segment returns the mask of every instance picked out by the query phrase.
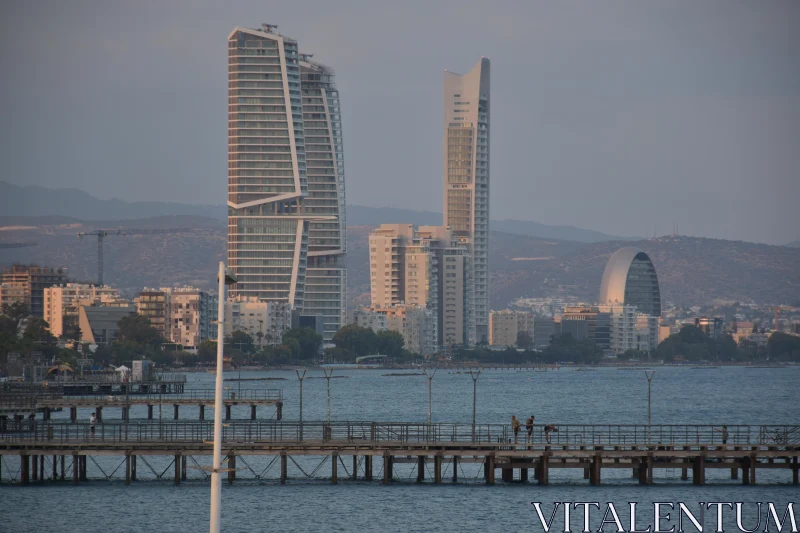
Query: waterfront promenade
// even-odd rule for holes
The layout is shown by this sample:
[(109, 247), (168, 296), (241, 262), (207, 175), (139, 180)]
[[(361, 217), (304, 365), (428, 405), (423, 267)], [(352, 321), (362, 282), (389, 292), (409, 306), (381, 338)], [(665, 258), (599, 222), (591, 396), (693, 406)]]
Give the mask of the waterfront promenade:
[[(484, 483), (494, 484), (498, 468), (501, 481), (548, 484), (552, 469), (578, 469), (593, 486), (601, 484), (604, 470), (628, 469), (633, 483), (652, 484), (654, 469), (679, 469), (681, 479), (704, 485), (707, 469), (722, 469), (741, 484), (756, 484), (758, 470), (775, 470), (787, 472), (782, 482), (798, 484), (800, 448), (800, 426), (729, 426), (725, 444), (718, 425), (560, 425), (547, 442), (541, 426), (536, 426), (531, 443), (527, 443), (524, 428), (516, 445), (509, 427), (503, 424), (437, 424), (362, 421), (341, 422), (230, 421), (223, 429), (223, 452), (227, 458), (227, 479), (231, 484), (241, 477), (263, 481), (287, 482), (289, 460), (305, 474), (294, 458), (301, 457), (317, 461), (313, 476), (307, 475), (298, 479), (312, 479), (325, 469), (332, 484), (345, 479), (376, 480), (389, 484), (395, 479), (395, 465), (411, 463), (416, 469), (416, 482), (459, 482), (459, 464), (482, 465)], [(98, 424), (93, 435), (88, 424), (32, 421), (0, 432), (0, 482), (26, 484), (72, 480), (76, 484), (87, 480), (87, 458), (118, 457), (126, 485), (137, 481), (137, 463), (158, 456), (170, 458), (169, 466), (157, 477), (179, 483), (187, 479), (187, 467), (208, 471), (195, 458), (212, 455), (213, 423), (201, 421), (136, 421)], [(257, 457), (266, 457), (270, 463), (261, 474), (247, 462)]]

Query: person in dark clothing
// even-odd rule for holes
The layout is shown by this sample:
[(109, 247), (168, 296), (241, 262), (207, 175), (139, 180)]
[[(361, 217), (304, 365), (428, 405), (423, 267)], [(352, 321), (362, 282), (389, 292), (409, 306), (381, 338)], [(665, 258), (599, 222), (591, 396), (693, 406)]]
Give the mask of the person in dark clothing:
[(544, 430), (547, 444), (550, 444), (550, 433), (553, 432), (558, 432), (558, 429), (553, 424), (549, 424), (544, 426)]
[(518, 434), (521, 427), (521, 425), (518, 419), (513, 415), (512, 414), (512, 419), (511, 424), (514, 435), (514, 444), (518, 444)]
[(722, 434), (722, 441), (723, 445), (727, 444), (728, 436), (728, 432), (727, 425), (722, 425), (722, 429), (718, 429), (714, 428), (714, 431), (721, 432)]
[(535, 419), (534, 415), (532, 415), (526, 420), (526, 424), (525, 424), (527, 432), (527, 443), (531, 443), (532, 441), (532, 433), (534, 425), (534, 419)]

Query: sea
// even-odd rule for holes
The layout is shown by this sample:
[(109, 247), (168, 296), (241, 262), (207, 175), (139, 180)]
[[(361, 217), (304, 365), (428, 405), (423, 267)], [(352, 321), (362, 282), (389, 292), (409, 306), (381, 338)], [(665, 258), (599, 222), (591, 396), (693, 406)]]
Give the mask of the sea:
[[(416, 483), (414, 464), (395, 465), (395, 482), (383, 486), (380, 459), (374, 459), (374, 482), (348, 480), (352, 462), (347, 456), (339, 468), (340, 484), (330, 484), (328, 459), (299, 457), (290, 463), (287, 484), (277, 483), (277, 465), (270, 458), (246, 457), (237, 464), (237, 480), (231, 485), (223, 482), (221, 523), (223, 532), (291, 531), (312, 532), (545, 531), (533, 503), (538, 501), (547, 521), (559, 501), (551, 531), (564, 531), (563, 502), (590, 502), (589, 530), (597, 532), (611, 502), (616, 508), (625, 532), (629, 530), (630, 502), (637, 503), (636, 526), (655, 531), (654, 502), (671, 503), (677, 510), (662, 509), (661, 530), (678, 529), (678, 503), (684, 503), (707, 531), (717, 531), (717, 509), (701, 502), (742, 502), (743, 528), (764, 530), (770, 502), (782, 517), (790, 503), (800, 524), (800, 488), (792, 485), (790, 471), (759, 469), (755, 486), (743, 486), (725, 470), (709, 470), (704, 487), (681, 481), (679, 469), (655, 470), (653, 486), (638, 486), (627, 469), (604, 470), (601, 486), (590, 486), (580, 471), (551, 469), (549, 486), (518, 482), (484, 485), (479, 465), (459, 464), (459, 483), (449, 482), (451, 465), (444, 465), (444, 484)], [(210, 458), (192, 458), (187, 481), (175, 486), (169, 457), (149, 457), (138, 462), (138, 481), (125, 487), (123, 458), (95, 458), (88, 462), (88, 481), (74, 487), (70, 482), (23, 486), (8, 482), (19, 470), (18, 460), (7, 456), (0, 471), (0, 532), (187, 532), (208, 531), (209, 486), (204, 467)], [(487, 369), (478, 376), (476, 392), (477, 423), (509, 423), (512, 414), (523, 421), (533, 414), (539, 424), (647, 424), (648, 385), (644, 369), (579, 369), (565, 367), (546, 371)], [(800, 367), (770, 368), (722, 367), (693, 368), (655, 366), (651, 389), (652, 424), (767, 425), (800, 424)], [(335, 369), (330, 384), (330, 413), (333, 421), (426, 422), (429, 408), (428, 380), (420, 369)], [(473, 379), (469, 372), (439, 368), (431, 381), (431, 417), (433, 422), (472, 423)], [(298, 420), (300, 383), (294, 370), (241, 371), (241, 382), (237, 371), (225, 372), (227, 393), (250, 389), (283, 389), (284, 396), (283, 420)], [(303, 420), (326, 420), (328, 411), (328, 384), (321, 370), (308, 370), (303, 383)], [(188, 373), (186, 389), (214, 389), (213, 373)], [(740, 531), (734, 511), (723, 505), (723, 530)], [(570, 511), (570, 531), (584, 531), (582, 505)], [(249, 419), (249, 407), (233, 407), (233, 418)], [(181, 418), (198, 418), (197, 408), (181, 407)], [(132, 407), (132, 419), (146, 418), (146, 407)], [(106, 423), (122, 414), (107, 408), (103, 414)], [(274, 408), (262, 407), (259, 418), (275, 417)], [(683, 528), (689, 533), (698, 530), (684, 517)], [(172, 418), (171, 407), (160, 412), (164, 421)], [(67, 411), (53, 414), (53, 420), (68, 419)], [(620, 531), (614, 523), (605, 523), (604, 531)], [(81, 410), (79, 417), (88, 421), (90, 410)], [(783, 531), (792, 530), (787, 518)], [(214, 411), (206, 408), (207, 421)]]

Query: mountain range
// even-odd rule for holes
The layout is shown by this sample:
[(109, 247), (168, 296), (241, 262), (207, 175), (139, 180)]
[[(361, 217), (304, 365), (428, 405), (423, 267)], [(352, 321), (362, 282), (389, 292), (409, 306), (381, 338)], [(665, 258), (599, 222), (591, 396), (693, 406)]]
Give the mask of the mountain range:
[[(611, 253), (619, 247), (631, 245), (645, 250), (655, 262), (664, 301), (686, 306), (725, 302), (782, 303), (795, 304), (800, 301), (800, 248), (679, 236), (633, 241), (612, 241), (585, 243), (491, 231), (490, 236), (490, 288), (492, 309), (504, 308), (520, 297), (572, 297), (589, 302), (596, 300), (604, 267)], [(104, 239), (104, 276), (106, 283), (118, 287), (129, 297), (145, 287), (192, 285), (213, 290), (217, 263), (225, 259), (227, 229), (224, 220), (188, 214), (127, 220), (85, 220), (60, 216), (38, 217), (0, 216), (0, 264), (29, 263), (66, 267), (72, 280), (93, 282), (97, 275), (96, 237), (77, 238), (77, 233), (124, 228), (171, 230), (155, 234), (110, 235)], [(348, 268), (348, 299), (351, 306), (369, 304), (369, 253), (368, 236), (375, 226), (369, 225), (348, 225), (346, 264)], [(28, 243), (25, 247), (2, 247), (4, 243)]]
[[(223, 205), (196, 205), (162, 202), (129, 202), (117, 199), (101, 200), (84, 191), (72, 188), (52, 189), (35, 186), (18, 186), (0, 180), (0, 215), (47, 217), (60, 216), (89, 221), (113, 220), (117, 221), (155, 217), (187, 215), (213, 218), (223, 220), (227, 217), (227, 207)], [(624, 237), (610, 235), (594, 230), (561, 225), (549, 225), (531, 221), (507, 219), (491, 221), (492, 227), (497, 230), (549, 238), (587, 242), (598, 242), (610, 240), (624, 240)], [(382, 223), (406, 223), (418, 225), (442, 225), (442, 213), (383, 207), (379, 208), (353, 205), (347, 207), (347, 222), (352, 225), (378, 225)]]

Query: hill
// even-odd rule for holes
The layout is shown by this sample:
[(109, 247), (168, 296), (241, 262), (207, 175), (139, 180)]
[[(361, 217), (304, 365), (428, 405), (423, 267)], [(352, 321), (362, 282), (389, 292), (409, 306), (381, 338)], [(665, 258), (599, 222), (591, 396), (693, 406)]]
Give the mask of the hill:
[[(503, 308), (518, 297), (571, 296), (587, 301), (596, 300), (605, 263), (612, 252), (621, 246), (634, 245), (650, 253), (657, 270), (664, 300), (680, 305), (704, 304), (720, 299), (759, 303), (786, 303), (800, 300), (800, 248), (678, 236), (636, 241), (616, 241), (587, 243), (518, 235), (493, 230), (490, 237), (491, 303), (492, 308)], [(105, 281), (132, 294), (145, 286), (190, 284), (213, 290), (216, 265), (225, 258), (226, 224), (218, 219), (186, 215), (117, 221), (91, 221), (62, 217), (0, 217), (0, 243), (36, 242), (37, 246), (0, 249), (0, 264), (35, 263), (67, 267), (73, 280), (96, 280), (96, 249), (94, 237), (78, 241), (75, 233), (118, 228), (171, 228), (185, 231), (166, 234), (109, 236), (104, 243)], [(374, 226), (354, 225), (348, 227), (348, 293), (351, 303), (367, 304), (369, 300), (368, 235)]]
[[(224, 220), (227, 216), (227, 207), (223, 205), (196, 205), (161, 202), (129, 202), (117, 199), (101, 200), (84, 191), (76, 189), (52, 189), (33, 186), (23, 187), (0, 181), (0, 212), (6, 217), (47, 217), (51, 223), (59, 222), (58, 217), (91, 221), (116, 221), (165, 216), (197, 216)], [(492, 221), (493, 229), (526, 235), (582, 242), (595, 242), (611, 240), (622, 240), (626, 238), (571, 226), (550, 225), (521, 220)], [(442, 213), (393, 208), (383, 208), (349, 205), (347, 213), (348, 224), (377, 226), (382, 223), (408, 223), (418, 225), (441, 225)]]

